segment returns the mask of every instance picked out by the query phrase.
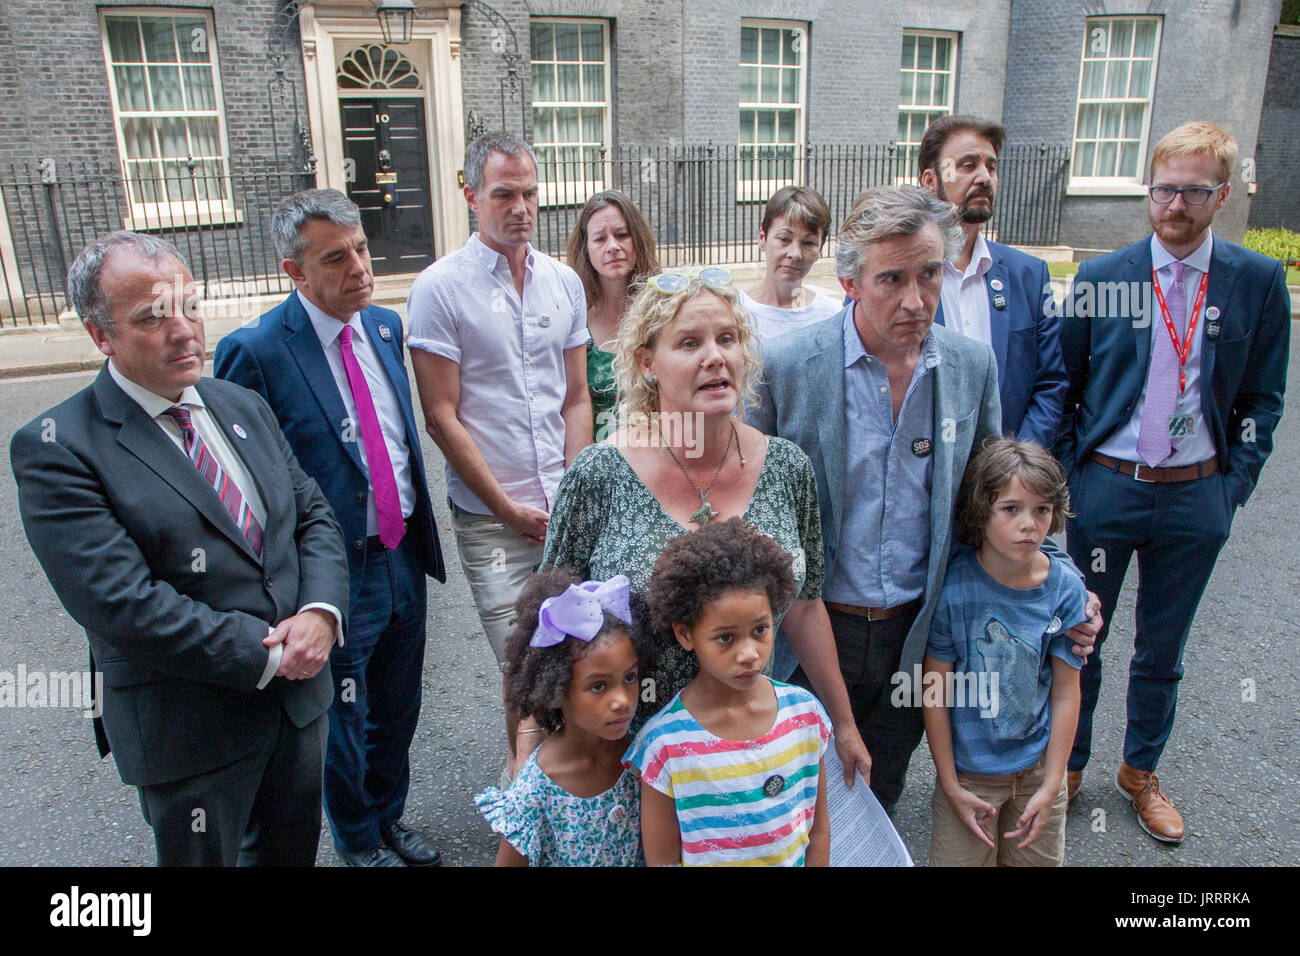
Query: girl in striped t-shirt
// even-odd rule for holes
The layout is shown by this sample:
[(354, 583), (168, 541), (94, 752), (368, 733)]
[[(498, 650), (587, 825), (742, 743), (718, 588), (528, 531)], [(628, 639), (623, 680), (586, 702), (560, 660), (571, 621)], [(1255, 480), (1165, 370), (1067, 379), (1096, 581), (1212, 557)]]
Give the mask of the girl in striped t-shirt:
[(774, 681), (764, 675), (775, 630), (772, 608), (787, 606), (794, 590), (790, 556), (773, 540), (733, 518), (671, 540), (658, 558), (646, 592), (655, 630), (670, 634), (699, 661), (699, 674), (640, 731), (623, 761), (641, 774), (643, 844), (647, 865), (828, 865), (829, 835), (822, 757), (831, 736), (831, 721), (815, 697), (801, 688)]

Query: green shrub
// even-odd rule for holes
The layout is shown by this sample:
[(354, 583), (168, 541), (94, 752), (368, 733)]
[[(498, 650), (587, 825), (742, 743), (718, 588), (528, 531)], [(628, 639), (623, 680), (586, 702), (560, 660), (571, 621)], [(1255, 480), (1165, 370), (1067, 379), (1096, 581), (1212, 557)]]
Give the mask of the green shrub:
[(1243, 242), (1246, 248), (1280, 260), (1293, 262), (1300, 261), (1300, 234), (1281, 227), (1266, 229), (1247, 229)]

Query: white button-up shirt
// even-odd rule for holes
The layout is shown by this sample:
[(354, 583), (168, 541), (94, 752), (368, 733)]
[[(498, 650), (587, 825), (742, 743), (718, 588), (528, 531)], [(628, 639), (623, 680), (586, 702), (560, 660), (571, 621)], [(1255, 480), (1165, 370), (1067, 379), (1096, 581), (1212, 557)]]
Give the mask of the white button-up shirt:
[[(1201, 359), (1205, 323), (1203, 302), (1184, 368), (1186, 393), (1182, 406), (1194, 417), (1194, 434), (1177, 440), (1170, 456), (1160, 463), (1160, 467), (1175, 467), (1202, 462), (1216, 455), (1215, 446), (1204, 419), (1200, 391)], [(1111, 434), (1096, 450), (1113, 458), (1133, 462), (1143, 462), (1137, 450), (1138, 435), (1146, 398), (1146, 374), (1144, 370), (1144, 384), (1129, 423)], [(1201, 278), (1209, 272), (1212, 253), (1213, 235), (1209, 231), (1199, 247), (1184, 259), (1183, 281), (1189, 324)], [(1163, 291), (1168, 290), (1173, 281), (1172, 264), (1176, 261), (1153, 234), (1151, 238), (1152, 262)], [(1154, 352), (1154, 336), (1169, 334), (1152, 289), (1150, 296), (1150, 333)]]
[[(587, 344), (586, 299), (581, 280), (572, 269), (528, 245), (522, 298), (516, 291), (507, 259), (483, 244), (475, 232), (463, 248), (434, 262), (416, 278), (407, 300), (408, 346), (450, 359), (461, 367), (458, 416), (508, 498), (549, 512), (565, 468), (565, 424), (560, 412), (567, 392), (564, 351)], [(484, 515), (492, 513), (447, 464), (446, 473), (449, 497), (465, 511)]]
[[(414, 509), (416, 496), (411, 474), (410, 451), (406, 438), (404, 421), (394, 389), (374, 347), (369, 341), (359, 313), (354, 313), (347, 325), (353, 329), (353, 352), (366, 379), (395, 478), (403, 517), (409, 517)], [(354, 431), (356, 445), (369, 481), (370, 468), (355, 402), (342, 357), (340, 335), (345, 324), (325, 313), (307, 299), (299, 289), (297, 294), (317, 334), (349, 419), (355, 424)], [(367, 536), (376, 536), (379, 532), (374, 500), (373, 481), (369, 483), (367, 503)]]
[(971, 259), (964, 271), (959, 271), (950, 261), (944, 260), (941, 299), (945, 326), (992, 347), (988, 294), (985, 277), (992, 264), (991, 254), (983, 236), (977, 233)]

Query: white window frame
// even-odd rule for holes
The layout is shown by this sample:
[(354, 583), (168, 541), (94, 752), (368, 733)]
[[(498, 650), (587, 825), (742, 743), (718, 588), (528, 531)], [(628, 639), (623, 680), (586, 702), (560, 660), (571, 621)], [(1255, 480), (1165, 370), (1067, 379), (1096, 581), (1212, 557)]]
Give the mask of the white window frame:
[[(217, 122), (220, 155), (194, 158), (220, 163), (222, 171), (220, 178), (224, 199), (183, 199), (154, 202), (139, 201), (133, 193), (129, 178), (124, 183), (129, 212), (123, 224), (126, 229), (140, 230), (242, 222), (244, 214), (234, 206), (221, 75), (215, 38), (214, 17), (211, 9), (176, 7), (105, 7), (100, 9), (100, 30), (120, 163), (126, 172), (145, 162), (153, 165), (160, 180), (163, 175), (161, 163), (178, 158), (158, 155), (145, 160), (129, 157), (123, 128), (125, 119), (152, 119), (164, 116), (212, 118)], [(173, 110), (126, 110), (120, 105), (115, 71), (118, 66), (146, 66), (144, 60), (115, 64), (109, 44), (108, 21), (125, 17), (202, 19), (206, 22), (208, 63), (212, 78), (215, 108), (210, 110), (185, 109)]]
[[(802, 182), (806, 140), (806, 115), (809, 48), (809, 31), (807, 22), (801, 21), (746, 18), (740, 21), (741, 30), (748, 28), (788, 31), (795, 33), (796, 50), (800, 55), (796, 103), (771, 102), (758, 99), (750, 101), (739, 99), (738, 110), (767, 110), (773, 113), (792, 110), (795, 114), (793, 143), (761, 144), (756, 139), (747, 142), (738, 136), (736, 179), (736, 199), (741, 202), (765, 202), (779, 189)], [(766, 146), (794, 146), (793, 176), (789, 177), (762, 177), (742, 178), (740, 165), (747, 161), (742, 152), (747, 149), (754, 149), (755, 173), (758, 168), (757, 147)], [(737, 65), (739, 84), (739, 70), (749, 67), (774, 66), (761, 63), (761, 32), (759, 63), (746, 63), (738, 58)], [(784, 43), (778, 43), (782, 62), (778, 64), (783, 71), (791, 67), (784, 62)], [(761, 96), (761, 77), (758, 88)]]
[[(1067, 195), (1130, 196), (1145, 195), (1145, 163), (1148, 147), (1154, 92), (1159, 61), (1163, 24), (1162, 16), (1107, 16), (1086, 18), (1076, 99), (1076, 111), (1071, 136), (1070, 178), (1067, 184)], [(1074, 174), (1080, 153), (1079, 123), (1085, 106), (1105, 107), (1115, 105), (1143, 104), (1145, 108), (1140, 137), (1136, 140), (1138, 161), (1135, 175), (1082, 176)], [(1088, 62), (1128, 62), (1130, 81), (1132, 64), (1140, 58), (1133, 56), (1136, 42), (1136, 27), (1139, 22), (1153, 22), (1155, 29), (1147, 88), (1144, 96), (1104, 96), (1106, 76), (1103, 76), (1103, 96), (1084, 98), (1084, 74)], [(1116, 22), (1129, 22), (1133, 28), (1130, 33), (1129, 50), (1122, 56), (1112, 56), (1110, 47)], [(1118, 144), (1135, 141), (1130, 137), (1124, 137), (1121, 125), (1119, 138), (1101, 136), (1101, 116), (1098, 112), (1096, 136), (1083, 137), (1083, 141), (1099, 144), (1110, 139)], [(1106, 29), (1107, 51), (1100, 56), (1092, 49), (1098, 29)]]
[[(899, 72), (900, 94), (898, 108), (898, 120), (909, 117), (909, 134), (911, 117), (916, 114), (931, 114), (922, 127), (922, 131), (938, 116), (953, 115), (955, 108), (958, 73), (959, 36), (957, 32), (916, 29), (903, 29), (900, 47)], [(926, 69), (918, 68), (915, 59), (911, 68), (903, 66), (902, 49), (908, 37), (947, 41), (949, 45), (949, 61), (946, 68), (940, 69), (934, 65)], [(919, 184), (919, 175), (916, 169), (916, 158), (920, 143), (919, 136), (915, 142), (909, 139), (895, 139), (895, 145), (900, 155), (900, 175), (895, 176), (895, 184)], [(933, 100), (933, 76), (941, 74), (948, 76), (946, 103), (915, 104), (917, 75), (924, 73), (931, 77), (931, 100)], [(912, 103), (902, 103), (901, 84), (904, 74), (912, 74)]]
[[(578, 64), (581, 73), (581, 66), (596, 62), (582, 59), (581, 43), (579, 43), (579, 61), (542, 60), (534, 62), (532, 58), (531, 29), (535, 24), (598, 25), (602, 32), (602, 60), (604, 84), (603, 100), (532, 100), (533, 120), (533, 149), (575, 147), (580, 150), (593, 146), (590, 142), (570, 143), (544, 143), (537, 140), (536, 109), (598, 109), (602, 111), (605, 140), (601, 145), (608, 149), (612, 135), (612, 99), (610, 29), (609, 21), (597, 18), (553, 17), (533, 17), (529, 19), (530, 41), (530, 70), (539, 65), (549, 68), (558, 63)], [(583, 178), (539, 184), (539, 205), (545, 207), (581, 205), (592, 195), (605, 189), (611, 177), (612, 164), (607, 158), (601, 165), (600, 179)], [(530, 89), (535, 93), (538, 85), (533, 81)], [(580, 169), (586, 170), (586, 163), (579, 163)], [(558, 94), (558, 81), (553, 90)]]

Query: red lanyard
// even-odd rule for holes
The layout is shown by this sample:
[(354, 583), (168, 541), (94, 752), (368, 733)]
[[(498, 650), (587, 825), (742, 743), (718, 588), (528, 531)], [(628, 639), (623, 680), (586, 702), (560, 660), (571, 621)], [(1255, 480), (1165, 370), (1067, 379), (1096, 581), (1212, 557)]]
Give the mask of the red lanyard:
[(1185, 340), (1180, 346), (1176, 330), (1174, 325), (1154, 267), (1152, 271), (1154, 289), (1165, 325), (1173, 347), (1180, 360), (1179, 376), (1180, 395), (1185, 391), (1185, 364), (1190, 351), (1191, 344), (1206, 293), (1208, 281), (1208, 272), (1203, 273), (1188, 324)]

